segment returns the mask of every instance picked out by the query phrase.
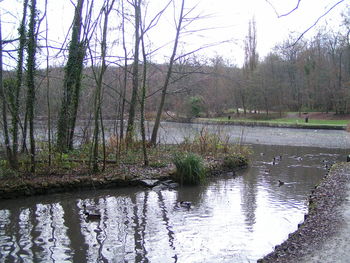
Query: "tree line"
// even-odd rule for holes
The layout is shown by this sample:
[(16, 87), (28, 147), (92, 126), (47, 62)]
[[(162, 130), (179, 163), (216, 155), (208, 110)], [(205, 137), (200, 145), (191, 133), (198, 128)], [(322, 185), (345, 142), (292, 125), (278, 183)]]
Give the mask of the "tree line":
[[(47, 11), (48, 3), (37, 7), (37, 0), (22, 0), (22, 16), (18, 22), (18, 35), (12, 39), (3, 39), (0, 29), (0, 88), (3, 142), (9, 164), (14, 169), (18, 169), (19, 153), (24, 153), (30, 157), (31, 171), (35, 173), (36, 155), (35, 120), (44, 115), (47, 122), (47, 134), (50, 156), (52, 152), (64, 153), (73, 150), (78, 119), (90, 119), (93, 127), (89, 163), (93, 172), (99, 171), (98, 161), (106, 160), (105, 151), (106, 142), (103, 119), (112, 118), (119, 121), (114, 133), (119, 142), (125, 141), (126, 148), (134, 142), (136, 125), (140, 126), (144, 163), (148, 165), (147, 147), (156, 145), (161, 120), (165, 114), (174, 117), (218, 116), (232, 108), (239, 114), (245, 114), (249, 111), (262, 112), (267, 115), (274, 112), (296, 111), (300, 112), (309, 110), (334, 111), (338, 114), (349, 113), (350, 48), (349, 39), (350, 25), (346, 14), (338, 31), (323, 28), (313, 39), (304, 40), (291, 37), (275, 47), (265, 58), (259, 59), (255, 19), (250, 21), (244, 47), (245, 60), (243, 66), (232, 65), (227, 57), (202, 58), (195, 53), (204, 47), (185, 52), (181, 50), (186, 35), (192, 32), (190, 26), (202, 18), (194, 7), (188, 7), (185, 0), (178, 1), (170, 0), (148, 13), (148, 0), (129, 0), (125, 1), (109, 0), (104, 1), (76, 0), (74, 4), (74, 15), (65, 40), (59, 47), (53, 47), (48, 36), (49, 31)], [(169, 37), (167, 63), (155, 63), (152, 58), (163, 47), (155, 47), (150, 38), (151, 32), (157, 29), (165, 15), (171, 13), (174, 24)], [(145, 122), (151, 117), (154, 121), (150, 135), (146, 134)], [(64, 53), (63, 66), (54, 66), (51, 62)], [(13, 69), (4, 69), (3, 56), (15, 65)], [(122, 147), (120, 142), (116, 150), (116, 159)], [(46, 65), (39, 68), (37, 60)]]
[[(118, 131), (119, 141), (125, 140), (128, 147), (135, 138), (135, 125), (136, 112), (140, 110), (145, 166), (148, 164), (146, 147), (145, 124), (145, 104), (148, 94), (150, 72), (147, 65), (151, 63), (151, 57), (162, 47), (152, 47), (149, 36), (166, 12), (172, 14), (174, 23), (173, 34), (169, 36), (170, 49), (165, 75), (161, 77), (157, 94), (161, 93), (151, 139), (147, 144), (156, 145), (158, 129), (173, 71), (173, 65), (187, 54), (179, 55), (177, 51), (180, 39), (194, 21), (201, 18), (196, 12), (195, 8), (185, 6), (185, 0), (179, 1), (170, 0), (157, 5), (157, 9), (148, 12), (150, 1), (139, 0), (117, 1), (113, 0), (101, 1), (79, 0), (69, 2), (75, 6), (73, 20), (65, 41), (53, 57), (49, 53), (56, 49), (49, 44), (47, 31), (49, 32), (47, 11), (49, 6), (47, 0), (42, 10), (38, 9), (36, 0), (24, 0), (22, 16), (18, 31), (18, 38), (1, 40), (0, 58), (5, 54), (16, 64), (16, 69), (4, 71), (1, 60), (0, 93), (2, 103), (2, 120), (4, 143), (9, 164), (14, 169), (18, 169), (19, 138), (22, 138), (21, 151), (27, 153), (31, 159), (31, 171), (35, 173), (36, 140), (34, 134), (34, 121), (41, 109), (47, 112), (49, 148), (62, 153), (72, 150), (74, 146), (75, 129), (79, 111), (84, 100), (88, 105), (90, 115), (93, 121), (93, 131), (90, 163), (92, 171), (98, 171), (98, 162), (100, 158), (100, 145), (105, 146), (103, 118), (104, 99), (111, 91), (115, 94), (110, 101), (117, 110), (120, 126)], [(63, 67), (53, 68), (49, 61), (57, 57), (61, 52), (67, 56)], [(37, 68), (38, 50), (41, 54), (46, 47), (46, 70), (41, 70)], [(107, 83), (106, 73), (113, 71), (110, 66), (114, 65), (114, 77), (112, 83)], [(51, 119), (57, 119), (53, 135), (52, 131)], [(16, 56), (13, 50), (2, 49), (9, 44), (15, 48)], [(53, 91), (51, 87), (54, 83), (60, 87)], [(52, 97), (58, 100), (52, 105)], [(52, 75), (59, 70), (59, 76)], [(52, 114), (55, 105), (56, 114)], [(46, 100), (42, 105), (37, 103)], [(42, 24), (46, 20), (46, 27)], [(83, 86), (87, 83), (88, 88)]]

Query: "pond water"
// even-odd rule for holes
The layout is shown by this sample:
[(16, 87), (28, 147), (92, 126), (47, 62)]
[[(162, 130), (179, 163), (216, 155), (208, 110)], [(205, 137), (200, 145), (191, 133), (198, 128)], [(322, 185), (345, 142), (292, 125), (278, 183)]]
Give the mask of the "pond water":
[[(295, 230), (307, 211), (307, 197), (312, 189), (326, 173), (328, 165), (337, 161), (345, 161), (346, 149), (341, 149), (261, 145), (251, 145), (254, 152), (250, 167), (240, 171), (236, 175), (229, 173), (210, 179), (206, 184), (195, 187), (181, 187), (175, 190), (154, 191), (141, 188), (119, 188), (108, 190), (85, 191), (0, 201), (0, 262), (7, 262), (206, 262), (253, 262), (269, 252)], [(91, 205), (98, 210), (102, 217), (100, 221), (85, 221), (82, 204)], [(193, 204), (189, 209), (178, 206), (181, 200), (189, 201)], [(286, 183), (279, 185), (278, 180)]]
[(240, 142), (252, 144), (277, 145), (304, 146), (316, 147), (337, 148), (350, 149), (350, 133), (343, 130), (331, 130), (309, 129), (282, 128), (260, 127), (252, 127), (236, 125), (215, 125), (193, 124), (175, 123), (168, 122), (162, 123), (159, 135), (159, 141), (162, 143), (177, 143), (182, 142), (183, 138), (191, 138), (203, 130), (212, 133), (218, 134), (232, 142)]
[[(284, 128), (258, 127), (251, 127), (236, 125), (211, 125), (187, 123), (166, 122), (162, 122), (159, 131), (158, 141), (161, 143), (181, 143), (186, 138), (192, 138), (201, 131), (218, 134), (232, 142), (241, 142), (251, 144), (278, 145), (303, 146), (317, 147), (350, 149), (350, 133), (343, 130), (328, 130), (306, 129)], [(76, 144), (79, 145), (83, 135), (83, 131), (87, 127), (91, 127), (85, 132), (90, 135), (94, 132), (90, 122), (83, 121), (79, 121), (76, 130)], [(47, 123), (39, 120), (36, 124), (36, 137), (43, 140), (47, 135)], [(105, 120), (104, 125), (106, 137), (114, 133), (116, 122), (109, 120)], [(146, 122), (146, 136), (149, 138), (153, 127), (153, 122)]]

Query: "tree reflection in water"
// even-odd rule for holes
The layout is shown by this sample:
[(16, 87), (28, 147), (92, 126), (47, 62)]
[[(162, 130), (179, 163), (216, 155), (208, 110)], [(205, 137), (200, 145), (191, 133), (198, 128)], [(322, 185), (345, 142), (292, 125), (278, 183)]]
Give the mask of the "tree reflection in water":
[[(209, 262), (242, 262), (253, 261), (269, 251), (295, 229), (307, 210), (306, 199), (311, 190), (319, 181), (326, 172), (322, 161), (326, 159), (330, 162), (341, 160), (346, 154), (345, 150), (338, 150), (315, 148), (276, 146), (254, 146), (253, 161), (249, 169), (240, 171), (238, 176), (228, 174), (209, 180), (203, 185), (195, 187), (181, 187), (176, 190), (153, 191), (148, 189), (134, 188), (121, 188), (109, 190), (89, 191), (14, 199), (0, 201), (0, 258), (5, 262), (139, 262), (202, 262), (204, 258)], [(94, 206), (102, 216), (100, 221), (86, 221), (83, 212), (83, 204)], [(284, 155), (279, 164), (273, 166), (269, 164), (276, 154)], [(177, 205), (180, 200), (190, 201), (192, 205), (190, 209), (182, 208)], [(287, 182), (282, 187), (278, 187), (278, 179)], [(304, 161), (297, 161), (293, 156), (302, 156)]]

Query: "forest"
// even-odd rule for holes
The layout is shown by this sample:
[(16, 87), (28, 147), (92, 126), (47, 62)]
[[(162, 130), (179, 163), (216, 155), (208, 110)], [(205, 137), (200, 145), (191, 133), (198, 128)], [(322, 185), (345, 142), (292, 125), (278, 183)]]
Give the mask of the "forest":
[[(277, 113), (281, 116), (286, 112), (322, 111), (343, 114), (350, 112), (350, 44), (349, 40), (350, 24), (348, 11), (344, 10), (342, 23), (336, 28), (320, 27), (317, 34), (307, 39), (299, 35), (283, 40), (265, 57), (259, 57), (256, 23), (254, 17), (249, 22), (242, 52), (245, 58), (242, 66), (231, 63), (232, 58), (220, 56), (208, 57), (196, 54), (206, 46), (198, 46), (187, 52), (182, 48), (188, 35), (200, 29), (192, 26), (203, 18), (196, 8), (188, 6), (186, 1), (166, 1), (153, 12), (148, 12), (148, 2), (144, 0), (117, 1), (113, 0), (100, 1), (78, 0), (67, 3), (73, 6), (74, 15), (64, 41), (59, 44), (48, 37), (49, 30), (47, 13), (48, 1), (38, 4), (36, 0), (22, 0), (21, 17), (17, 17), (17, 31), (8, 39), (2, 37), (10, 35), (0, 31), (0, 83), (2, 142), (10, 166), (17, 170), (20, 152), (25, 152), (30, 159), (31, 171), (35, 173), (35, 167), (38, 144), (35, 134), (35, 121), (44, 119), (47, 124), (47, 138), (50, 151), (62, 153), (73, 151), (77, 121), (84, 119), (90, 121), (93, 128), (91, 136), (91, 169), (97, 171), (102, 147), (106, 142), (104, 131), (104, 119), (118, 120), (119, 126), (114, 130), (119, 142), (123, 141), (129, 146), (135, 138), (136, 127), (140, 127), (144, 158), (147, 165), (147, 147), (156, 145), (160, 123), (164, 118), (189, 119), (200, 116), (205, 117), (221, 116), (229, 112), (240, 114), (255, 112), (266, 114)], [(160, 63), (152, 58), (163, 47), (154, 47), (149, 33), (161, 26), (163, 15), (173, 15), (166, 52), (166, 63)], [(150, 134), (146, 133), (145, 122), (153, 120)], [(1, 29), (7, 22), (1, 19)]]

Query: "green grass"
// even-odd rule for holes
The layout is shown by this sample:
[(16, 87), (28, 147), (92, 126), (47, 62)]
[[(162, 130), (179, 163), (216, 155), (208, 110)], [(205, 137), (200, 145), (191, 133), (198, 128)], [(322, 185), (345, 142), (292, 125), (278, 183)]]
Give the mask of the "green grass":
[(308, 123), (306, 123), (304, 118), (282, 118), (278, 119), (270, 120), (267, 122), (276, 123), (296, 124), (309, 125), (329, 125), (344, 126), (348, 124), (349, 120), (324, 120), (310, 119), (309, 117)]
[(173, 158), (173, 162), (176, 167), (176, 175), (177, 179), (181, 184), (194, 185), (199, 184), (205, 180), (206, 176), (206, 171), (202, 157), (196, 154), (192, 153), (176, 153)]
[(308, 123), (306, 123), (304, 118), (282, 118), (266, 120), (255, 120), (247, 118), (241, 118), (228, 120), (227, 117), (218, 117), (220, 118), (216, 118), (206, 119), (209, 120), (216, 121), (237, 122), (257, 123), (261, 123), (282, 124), (288, 124), (292, 125), (296, 124), (306, 126), (324, 125), (337, 126), (346, 126), (349, 122), (349, 120), (320, 120), (309, 118), (309, 119)]

